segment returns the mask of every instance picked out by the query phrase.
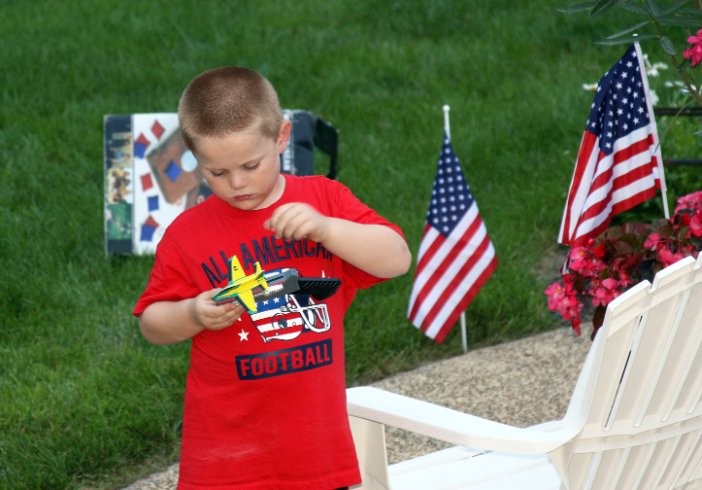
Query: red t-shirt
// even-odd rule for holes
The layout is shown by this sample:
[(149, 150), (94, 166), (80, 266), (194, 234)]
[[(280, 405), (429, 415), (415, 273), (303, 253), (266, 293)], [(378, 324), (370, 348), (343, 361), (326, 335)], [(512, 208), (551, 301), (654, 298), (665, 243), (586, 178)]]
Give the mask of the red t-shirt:
[(266, 209), (250, 211), (237, 210), (215, 196), (181, 214), (168, 228), (158, 247), (150, 279), (133, 312), (139, 316), (152, 302), (185, 300), (215, 287), (223, 287), (228, 282), (228, 259), (235, 254), (248, 275), (258, 260), (265, 271), (283, 268), (296, 268), (301, 276), (339, 278), (343, 284), (334, 295), (322, 301), (307, 296), (292, 294), (258, 305), (258, 313), (244, 315), (230, 327), (219, 331), (206, 330), (192, 338), (190, 366), (186, 388), (179, 489), (333, 489), (361, 482), (346, 412), (343, 317), (358, 288), (365, 288), (382, 281), (336, 258), (321, 245), (307, 240), (289, 242), (275, 237), (261, 226), (277, 207), (288, 202), (306, 202), (325, 215), (363, 223), (382, 224), (402, 232), (356, 198), (343, 184), (321, 177), (286, 177), (286, 188), (280, 200)]

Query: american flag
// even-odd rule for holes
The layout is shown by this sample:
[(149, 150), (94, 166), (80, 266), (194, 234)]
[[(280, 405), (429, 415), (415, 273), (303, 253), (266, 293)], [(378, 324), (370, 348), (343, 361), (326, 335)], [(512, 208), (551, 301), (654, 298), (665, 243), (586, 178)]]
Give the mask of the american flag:
[(660, 147), (652, 107), (648, 95), (648, 87), (645, 68), (639, 45), (635, 42), (624, 55), (599, 81), (596, 92), (580, 147), (559, 233), (559, 243), (575, 246), (582, 244), (606, 229), (613, 216), (629, 209), (655, 196), (657, 189), (665, 188)]
[(496, 268), (497, 260), (494, 249), (478, 211), (477, 206), (447, 135), (444, 142), (433, 187), (432, 195), (417, 259), (417, 267), (408, 309), (408, 317), (413, 324), (431, 338), (441, 343), (461, 315)]

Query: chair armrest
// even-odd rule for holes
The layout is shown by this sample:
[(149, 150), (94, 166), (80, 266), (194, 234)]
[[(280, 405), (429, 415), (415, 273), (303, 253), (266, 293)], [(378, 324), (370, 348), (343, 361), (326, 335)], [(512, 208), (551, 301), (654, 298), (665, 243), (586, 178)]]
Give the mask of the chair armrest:
[(349, 415), (410, 431), (451, 443), (476, 449), (502, 451), (524, 454), (545, 454), (563, 445), (579, 432), (579, 428), (564, 421), (558, 421), (548, 425), (548, 430), (541, 430), (537, 427), (519, 428), (492, 421), (420, 400), (370, 387), (359, 387), (347, 389), (347, 399)]

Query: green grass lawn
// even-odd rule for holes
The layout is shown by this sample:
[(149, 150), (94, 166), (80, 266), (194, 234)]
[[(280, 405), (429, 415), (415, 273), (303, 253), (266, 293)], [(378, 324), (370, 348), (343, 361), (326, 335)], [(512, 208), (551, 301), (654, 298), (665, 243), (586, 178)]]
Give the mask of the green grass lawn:
[[(340, 129), (340, 180), (351, 187), (358, 196), (404, 229), (414, 254), (418, 247), (443, 134), (442, 104), (450, 104), (452, 139), (497, 251), (499, 268), (467, 312), (468, 342), (474, 348), (555, 328), (557, 320), (547, 312), (543, 290), (559, 271), (542, 268), (542, 259), (558, 249), (555, 242), (574, 159), (592, 98), (580, 84), (596, 81), (623, 52), (624, 47), (598, 47), (592, 42), (614, 30), (608, 25), (556, 12), (562, 1), (318, 1), (142, 2), (73, 0), (64, 2), (37, 0), (30, 2), (0, 1), (0, 227), (0, 489), (118, 488), (146, 471), (176, 460), (188, 346), (153, 347), (142, 339), (131, 310), (146, 281), (152, 257), (105, 257), (103, 250), (102, 118), (106, 113), (173, 112), (185, 83), (204, 69), (227, 64), (245, 65), (264, 73), (277, 87), (283, 107), (310, 109)], [(348, 384), (363, 383), (462, 352), (458, 328), (439, 346), (410, 326), (405, 316), (413, 272), (359, 295), (347, 317)]]

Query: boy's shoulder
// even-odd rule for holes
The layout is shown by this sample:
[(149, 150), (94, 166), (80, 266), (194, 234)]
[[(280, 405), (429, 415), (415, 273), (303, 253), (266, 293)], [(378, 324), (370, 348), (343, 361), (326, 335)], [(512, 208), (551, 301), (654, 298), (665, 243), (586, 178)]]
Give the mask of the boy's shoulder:
[(308, 175), (304, 176), (286, 175), (286, 177), (288, 184), (292, 184), (297, 191), (307, 192), (316, 190), (330, 192), (338, 191), (340, 189), (344, 189), (347, 187), (336, 180), (331, 179), (323, 175)]

